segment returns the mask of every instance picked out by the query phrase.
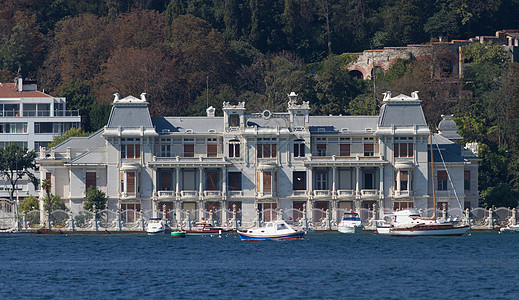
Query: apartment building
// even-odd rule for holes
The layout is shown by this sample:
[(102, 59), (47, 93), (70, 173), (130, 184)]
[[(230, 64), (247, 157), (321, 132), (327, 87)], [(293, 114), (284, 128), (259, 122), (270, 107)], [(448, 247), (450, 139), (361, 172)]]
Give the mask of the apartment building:
[[(30, 150), (34, 150), (39, 151), (40, 147), (47, 147), (55, 135), (61, 135), (71, 128), (80, 128), (81, 118), (78, 111), (73, 111), (67, 110), (65, 98), (57, 98), (37, 90), (37, 85), (35, 81), (25, 80), (21, 78), (17, 78), (14, 83), (0, 83), (0, 147), (10, 143), (15, 143), (22, 147), (26, 147)], [(31, 194), (35, 196), (39, 195), (39, 190), (35, 191), (33, 185), (27, 180), (21, 179), (18, 185), (18, 192), (20, 197), (28, 196)], [(0, 197), (5, 198), (9, 198), (9, 183), (0, 179)]]
[[(152, 211), (154, 216), (166, 215), (179, 221), (190, 211), (198, 219), (210, 217), (224, 223), (234, 209), (239, 211), (242, 224), (252, 224), (256, 219), (268, 220), (274, 217), (272, 212), (282, 210), (286, 218), (300, 219), (304, 207), (310, 220), (319, 221), (327, 210), (336, 221), (344, 210), (376, 209), (380, 217), (393, 211), (410, 207), (428, 209), (433, 207), (432, 192), (434, 182), (439, 208), (456, 209), (459, 215), (464, 209), (478, 206), (477, 170), (478, 164), (476, 146), (465, 148), (456, 143), (460, 139), (451, 116), (445, 116), (432, 138), (417, 94), (392, 96), (387, 92), (379, 116), (311, 116), (309, 102), (298, 102), (295, 92), (288, 96), (287, 112), (270, 112), (247, 113), (243, 102), (237, 104), (223, 103), (223, 117), (215, 116), (215, 108), (209, 107), (204, 117), (150, 117), (146, 96), (121, 98), (116, 93), (108, 125), (89, 137), (71, 138), (58, 146), (41, 152), (38, 161), (41, 176), (52, 180), (52, 194), (59, 194), (73, 212), (81, 211), (88, 186), (94, 185), (108, 195), (108, 208), (121, 213), (124, 220), (135, 220), (135, 211)], [(434, 169), (431, 160), (431, 145), (434, 161)]]

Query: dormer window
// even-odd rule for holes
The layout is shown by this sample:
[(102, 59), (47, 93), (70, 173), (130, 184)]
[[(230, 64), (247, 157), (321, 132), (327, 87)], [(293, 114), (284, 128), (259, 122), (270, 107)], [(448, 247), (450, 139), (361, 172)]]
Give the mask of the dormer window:
[(229, 125), (229, 127), (239, 127), (240, 125), (240, 116), (237, 114), (234, 113), (229, 115), (229, 121), (228, 119)]

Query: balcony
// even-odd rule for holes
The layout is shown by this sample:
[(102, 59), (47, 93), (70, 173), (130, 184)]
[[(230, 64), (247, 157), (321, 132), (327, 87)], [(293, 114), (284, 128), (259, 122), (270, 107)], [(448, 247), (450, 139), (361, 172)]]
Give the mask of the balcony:
[[(49, 110), (24, 110), (23, 112), (23, 116), (26, 117), (51, 117), (51, 111)], [(77, 110), (67, 110), (63, 111), (54, 111), (54, 113), (53, 117), (62, 117), (79, 116), (79, 111)], [(19, 114), (20, 113), (15, 113), (7, 112), (9, 113), (4, 116), (18, 116)]]
[(207, 190), (203, 192), (204, 198), (220, 198), (221, 196), (221, 191), (207, 191)]
[(197, 198), (198, 196), (198, 192), (196, 191), (188, 191), (184, 190), (186, 191), (181, 191), (180, 193), (182, 198)]
[(161, 198), (172, 198), (176, 197), (176, 192), (174, 191), (158, 191), (158, 197)]
[(123, 199), (135, 199), (139, 197), (140, 195), (140, 193), (130, 193), (124, 192), (120, 194), (120, 197)]
[(292, 197), (306, 197), (307, 195), (307, 191), (305, 190), (294, 190), (292, 194)]
[(228, 194), (228, 196), (232, 198), (235, 197), (243, 197), (243, 191), (229, 191)]
[(318, 198), (329, 197), (330, 197), (331, 193), (330, 190), (313, 190), (313, 193), (314, 197)]
[(361, 198), (365, 199), (366, 198), (374, 198), (378, 197), (379, 193), (380, 192), (376, 189), (362, 189), (360, 192)]
[(355, 191), (353, 190), (337, 190), (337, 194), (338, 198), (344, 199), (345, 198), (355, 198)]
[(396, 198), (400, 198), (411, 197), (413, 196), (413, 192), (412, 191), (404, 190), (399, 190), (401, 191), (396, 190), (394, 191), (393, 192), (393, 197)]

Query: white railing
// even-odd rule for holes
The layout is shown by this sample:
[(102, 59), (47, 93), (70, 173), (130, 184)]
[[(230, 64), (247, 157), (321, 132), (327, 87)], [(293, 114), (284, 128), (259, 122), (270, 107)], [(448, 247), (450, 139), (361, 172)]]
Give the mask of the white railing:
[(366, 198), (370, 197), (374, 197), (378, 196), (379, 191), (376, 189), (363, 189), (359, 192), (361, 192), (361, 197), (365, 197)]
[(331, 194), (330, 190), (314, 190), (313, 193), (314, 196), (317, 197), (327, 197), (331, 195)]
[(181, 196), (181, 197), (188, 198), (194, 198), (198, 197), (198, 192), (196, 191), (182, 191), (180, 192)]
[(343, 198), (354, 197), (355, 195), (355, 190), (337, 190), (337, 195), (339, 198)]
[(231, 197), (243, 197), (243, 191), (228, 191), (228, 196)]
[(305, 190), (294, 190), (292, 196), (295, 197), (300, 197), (307, 196), (307, 191)]
[(169, 198), (174, 197), (176, 196), (176, 192), (174, 191), (158, 191), (158, 197), (161, 198)]
[(221, 191), (204, 191), (203, 193), (204, 197), (210, 198), (214, 198), (221, 197)]

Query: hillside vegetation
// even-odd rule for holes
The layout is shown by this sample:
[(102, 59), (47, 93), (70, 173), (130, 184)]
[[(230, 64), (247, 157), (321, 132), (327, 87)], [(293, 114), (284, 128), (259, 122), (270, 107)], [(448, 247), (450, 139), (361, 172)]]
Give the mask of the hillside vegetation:
[(357, 57), (353, 53), (369, 49), (428, 42), (443, 37), (449, 39), (465, 39), (478, 35), (493, 35), (498, 29), (519, 29), (519, 0), (275, 0), (269, 1), (247, 0), (0, 0), (0, 82), (11, 82), (16, 75), (36, 79), (45, 92), (68, 99), (69, 109), (79, 109), (83, 118), (83, 128), (90, 132), (102, 127), (106, 121), (114, 93), (137, 96), (146, 91), (152, 116), (205, 114), (206, 100), (221, 113), (222, 101), (245, 101), (248, 111), (285, 110), (288, 92), (294, 91), (311, 104), (313, 114), (377, 114), (383, 91), (390, 90), (395, 94), (419, 91), (427, 118), (432, 126), (438, 123), (441, 114), (454, 114), (466, 142), (477, 141), (481, 146), (480, 188), (484, 205), (517, 206), (519, 186), (519, 153), (517, 129), (519, 125), (519, 66), (508, 61), (501, 47), (489, 44), (474, 44), (463, 50), (471, 63), (462, 79), (442, 73), (442, 58), (399, 60), (384, 74), (377, 74), (376, 82), (351, 79), (346, 68)]

